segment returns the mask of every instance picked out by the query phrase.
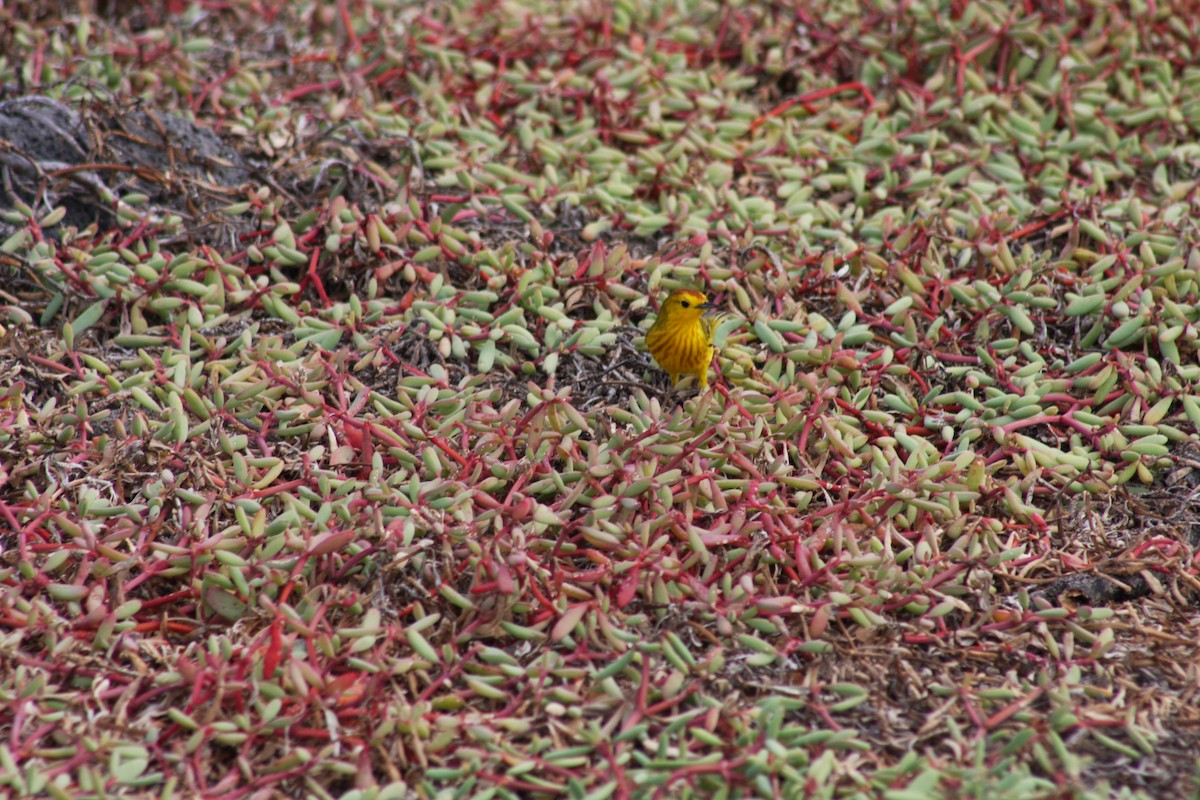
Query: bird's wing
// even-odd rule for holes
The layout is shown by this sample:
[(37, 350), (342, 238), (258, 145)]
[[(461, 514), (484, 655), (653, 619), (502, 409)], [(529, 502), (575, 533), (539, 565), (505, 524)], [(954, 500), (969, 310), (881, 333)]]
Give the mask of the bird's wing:
[(718, 327), (727, 320), (735, 318), (735, 315), (728, 312), (720, 311), (717, 311), (706, 314), (701, 318), (710, 341), (712, 340)]

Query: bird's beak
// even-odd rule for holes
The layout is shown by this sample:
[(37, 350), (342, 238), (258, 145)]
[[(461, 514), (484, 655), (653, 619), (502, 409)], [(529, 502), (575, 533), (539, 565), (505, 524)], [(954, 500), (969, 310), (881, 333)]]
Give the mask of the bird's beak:
[(715, 309), (719, 307), (716, 303), (710, 301), (701, 304), (697, 306), (697, 308), (704, 309)]

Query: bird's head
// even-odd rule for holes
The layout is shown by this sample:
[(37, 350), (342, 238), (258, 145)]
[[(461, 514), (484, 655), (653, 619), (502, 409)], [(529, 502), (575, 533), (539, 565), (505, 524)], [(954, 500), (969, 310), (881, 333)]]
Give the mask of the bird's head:
[(678, 289), (671, 292), (661, 306), (659, 313), (673, 319), (687, 320), (700, 318), (706, 311), (717, 308), (716, 304), (709, 302), (705, 294), (698, 291), (682, 289)]

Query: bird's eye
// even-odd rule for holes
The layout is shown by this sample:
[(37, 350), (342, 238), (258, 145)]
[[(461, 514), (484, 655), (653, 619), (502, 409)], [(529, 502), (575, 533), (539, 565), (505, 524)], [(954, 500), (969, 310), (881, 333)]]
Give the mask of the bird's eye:
[(686, 308), (690, 308), (690, 304), (688, 301), (684, 300), (681, 303), (682, 307)]

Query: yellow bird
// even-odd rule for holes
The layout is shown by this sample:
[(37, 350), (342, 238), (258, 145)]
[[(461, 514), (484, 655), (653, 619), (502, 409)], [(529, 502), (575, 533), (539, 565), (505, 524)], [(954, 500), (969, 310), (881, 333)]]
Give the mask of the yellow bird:
[(669, 374), (673, 383), (677, 383), (682, 375), (696, 375), (701, 390), (706, 389), (708, 382), (708, 370), (714, 354), (713, 333), (726, 315), (705, 313), (718, 307), (709, 301), (704, 293), (691, 290), (673, 290), (663, 303), (656, 319), (646, 335), (646, 345), (657, 364)]

